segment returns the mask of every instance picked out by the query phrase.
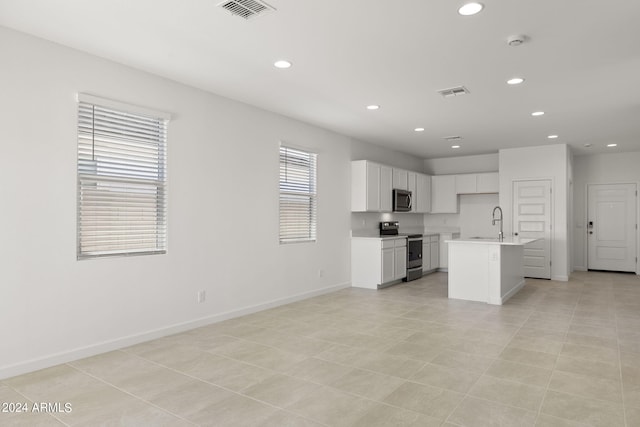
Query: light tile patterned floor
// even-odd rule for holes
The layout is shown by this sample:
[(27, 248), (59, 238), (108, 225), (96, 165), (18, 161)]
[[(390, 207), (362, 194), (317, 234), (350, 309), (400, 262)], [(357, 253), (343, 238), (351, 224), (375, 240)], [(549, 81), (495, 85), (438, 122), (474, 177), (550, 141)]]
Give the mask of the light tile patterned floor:
[(569, 282), (532, 280), (503, 307), (447, 299), (446, 274), (440, 273), (378, 291), (348, 289), (56, 367), (0, 382), (0, 402), (70, 402), (73, 409), (71, 413), (41, 414), (0, 414), (0, 425), (165, 426), (373, 426), (640, 426), (640, 279), (634, 275), (576, 271)]

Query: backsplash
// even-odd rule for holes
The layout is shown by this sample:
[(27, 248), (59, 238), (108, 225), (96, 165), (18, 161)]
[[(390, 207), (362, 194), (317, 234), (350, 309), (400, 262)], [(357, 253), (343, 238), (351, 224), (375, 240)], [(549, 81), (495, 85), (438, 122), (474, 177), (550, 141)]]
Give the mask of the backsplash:
[(475, 237), (494, 237), (497, 232), (497, 227), (491, 224), (491, 215), (493, 208), (499, 204), (499, 199), (497, 194), (477, 194), (473, 195), (459, 195), (459, 214), (426, 214), (424, 218), (424, 224), (427, 229), (443, 227), (459, 227), (462, 238)]
[(355, 212), (351, 214), (351, 228), (352, 232), (378, 232), (379, 228), (380, 221), (399, 221), (400, 232), (421, 232), (424, 228), (424, 214), (400, 213)]
[(399, 221), (400, 233), (419, 233), (426, 229), (431, 231), (435, 230), (444, 231), (460, 231), (462, 238), (475, 237), (494, 237), (497, 232), (497, 227), (491, 224), (491, 215), (493, 208), (499, 204), (498, 194), (477, 194), (473, 195), (459, 195), (459, 214), (423, 214), (399, 213), (351, 212), (351, 231), (357, 233), (376, 234), (379, 229), (379, 222), (384, 221)]

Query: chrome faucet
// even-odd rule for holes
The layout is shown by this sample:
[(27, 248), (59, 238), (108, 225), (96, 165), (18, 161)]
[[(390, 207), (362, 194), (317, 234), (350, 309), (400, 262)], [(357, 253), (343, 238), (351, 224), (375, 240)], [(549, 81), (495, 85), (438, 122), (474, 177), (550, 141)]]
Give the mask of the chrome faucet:
[[(499, 241), (503, 241), (504, 237), (503, 228), (503, 214), (502, 209), (498, 206), (497, 206), (493, 209), (492, 216), (492, 225), (496, 225), (496, 222), (499, 221), (500, 223), (500, 227), (499, 236), (498, 234)], [(494, 217), (497, 209), (499, 212), (499, 218)]]

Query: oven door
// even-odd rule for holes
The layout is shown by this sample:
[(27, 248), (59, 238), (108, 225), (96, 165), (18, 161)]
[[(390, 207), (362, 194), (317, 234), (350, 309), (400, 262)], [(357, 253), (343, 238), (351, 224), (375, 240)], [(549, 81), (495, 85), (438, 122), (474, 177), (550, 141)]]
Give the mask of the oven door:
[(407, 257), (407, 268), (422, 268), (422, 237), (419, 238), (408, 238)]

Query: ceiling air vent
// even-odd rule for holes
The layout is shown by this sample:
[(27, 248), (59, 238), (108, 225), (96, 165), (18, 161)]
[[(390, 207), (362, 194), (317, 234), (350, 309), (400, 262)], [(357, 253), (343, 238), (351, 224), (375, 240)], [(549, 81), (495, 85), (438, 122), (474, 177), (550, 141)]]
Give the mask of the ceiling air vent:
[(459, 141), (463, 138), (459, 136), (447, 136), (442, 138), (446, 140), (447, 141), (452, 142)]
[(459, 87), (455, 87), (446, 89), (438, 90), (437, 92), (446, 98), (451, 97), (459, 96), (468, 94), (470, 93), (468, 89), (463, 86), (457, 86)]
[(243, 18), (247, 20), (249, 19), (276, 10), (273, 7), (261, 1), (255, 0), (227, 0), (229, 1), (224, 1), (218, 4), (218, 6), (224, 8), (232, 14)]

